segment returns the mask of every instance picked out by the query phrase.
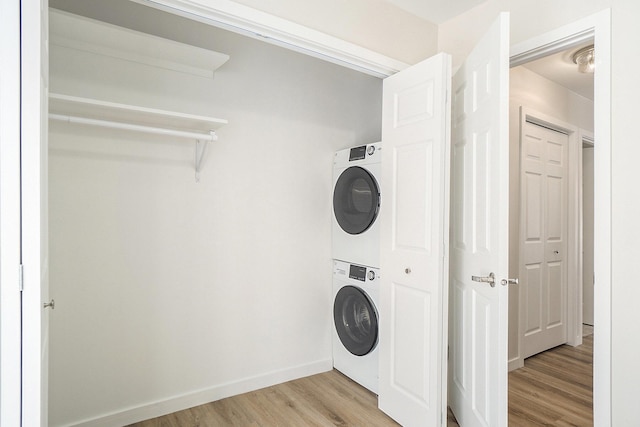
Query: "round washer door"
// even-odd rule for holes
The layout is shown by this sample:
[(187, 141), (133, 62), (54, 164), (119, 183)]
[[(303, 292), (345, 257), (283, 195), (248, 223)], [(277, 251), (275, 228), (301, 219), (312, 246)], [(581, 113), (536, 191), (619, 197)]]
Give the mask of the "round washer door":
[(353, 286), (345, 286), (340, 289), (336, 295), (334, 302), (334, 321), (336, 330), (341, 342), (349, 352), (357, 356), (363, 356), (371, 352), (376, 347), (378, 336), (378, 318), (373, 304), (365, 292), (360, 288)]
[(353, 166), (343, 171), (336, 182), (333, 197), (333, 207), (336, 220), (342, 229), (346, 232), (353, 235), (360, 234), (367, 230), (375, 221), (378, 214), (380, 203), (380, 194), (378, 185), (374, 177), (364, 168)]

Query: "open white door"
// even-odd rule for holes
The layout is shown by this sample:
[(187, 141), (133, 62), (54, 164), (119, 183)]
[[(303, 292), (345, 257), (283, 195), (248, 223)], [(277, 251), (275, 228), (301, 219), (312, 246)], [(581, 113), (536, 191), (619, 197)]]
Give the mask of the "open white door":
[(20, 422), (21, 358), (21, 329), (20, 325), (21, 295), (19, 286), (20, 244), (20, 103), (20, 7), (19, 2), (11, 1), (0, 2), (0, 26), (3, 36), (0, 40), (0, 61), (2, 69), (0, 73), (0, 277), (0, 426), (19, 426)]
[(449, 362), (450, 384), (449, 404), (461, 426), (507, 427), (507, 374), (508, 286), (502, 283), (508, 273), (509, 143), (508, 136), (509, 15), (503, 12), (471, 53), (453, 79), (451, 218), (451, 258)]
[(21, 7), (21, 139), (21, 202), (22, 210), (21, 231), (24, 286), (22, 294), (22, 426), (47, 426), (48, 358), (48, 316), (51, 309), (43, 307), (48, 301), (48, 232), (47, 199), (48, 161), (47, 150), (48, 116), (47, 105), (48, 75), (48, 5), (46, 0), (21, 0)]
[(404, 426), (446, 426), (446, 366), (449, 203), (449, 103), (451, 60), (447, 54), (440, 54), (393, 75), (384, 81), (383, 94), (381, 213), (380, 355), (379, 408)]

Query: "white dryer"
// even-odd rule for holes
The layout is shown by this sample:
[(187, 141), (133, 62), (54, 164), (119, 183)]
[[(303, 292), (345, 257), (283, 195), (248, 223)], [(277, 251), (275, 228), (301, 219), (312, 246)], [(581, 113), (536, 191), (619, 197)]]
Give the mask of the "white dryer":
[(333, 195), (332, 258), (362, 265), (379, 267), (380, 231), (378, 216), (380, 205), (380, 193), (379, 180), (381, 172), (381, 143), (373, 143), (336, 152), (334, 158), (333, 181), (334, 186)]
[(333, 362), (336, 369), (376, 394), (378, 393), (378, 315), (377, 306), (379, 299), (379, 270), (334, 259), (333, 282), (334, 295), (333, 312), (334, 317), (333, 340)]

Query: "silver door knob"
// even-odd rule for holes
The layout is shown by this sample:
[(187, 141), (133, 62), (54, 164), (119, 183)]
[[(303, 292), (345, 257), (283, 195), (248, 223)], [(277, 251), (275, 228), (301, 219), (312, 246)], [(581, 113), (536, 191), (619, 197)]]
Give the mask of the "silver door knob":
[(50, 302), (42, 304), (44, 309), (48, 308), (55, 309), (55, 302), (53, 298)]
[(516, 279), (502, 279), (501, 281), (501, 285), (505, 286), (513, 284), (514, 285), (518, 285), (519, 283), (519, 279), (515, 278)]
[(484, 283), (489, 283), (491, 287), (495, 287), (495, 276), (493, 272), (492, 272), (488, 275), (490, 276), (483, 277), (485, 276), (472, 276), (471, 279), (472, 281)]
[(407, 267), (406, 269), (405, 267), (405, 272), (406, 274), (410, 274), (411, 273), (411, 269)]

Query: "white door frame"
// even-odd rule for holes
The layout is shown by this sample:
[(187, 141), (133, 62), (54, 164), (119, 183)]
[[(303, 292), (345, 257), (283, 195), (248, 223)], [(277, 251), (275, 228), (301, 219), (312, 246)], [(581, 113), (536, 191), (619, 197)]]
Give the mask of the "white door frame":
[(596, 72), (594, 76), (594, 136), (598, 143), (595, 147), (594, 174), (594, 202), (595, 208), (594, 217), (594, 267), (596, 278), (594, 316), (594, 367), (593, 388), (594, 426), (611, 426), (611, 253), (611, 92), (611, 11), (607, 9), (575, 22), (513, 46), (511, 50), (511, 67), (517, 66), (535, 59), (576, 46), (583, 41), (593, 38), (598, 55), (596, 61)]
[[(584, 176), (583, 157), (585, 144), (589, 144), (593, 149), (595, 140), (593, 132), (583, 129), (578, 129), (579, 148), (580, 152), (578, 153), (579, 159), (578, 183), (579, 187), (579, 207), (580, 211), (579, 220), (579, 247), (581, 250), (579, 254), (580, 258), (580, 265), (582, 269), (580, 283), (578, 284), (579, 300), (581, 305), (579, 307), (581, 323), (584, 323), (584, 283), (585, 279), (584, 270), (585, 267), (584, 260), (584, 186), (583, 182)], [(591, 301), (592, 306), (591, 308), (593, 311), (593, 301)]]
[(0, 426), (16, 426), (20, 425), (21, 363), (21, 299), (19, 287), (20, 272), (20, 124), (20, 2), (0, 2), (0, 26), (2, 33), (0, 40), (0, 57), (2, 61), (2, 76), (0, 80), (0, 274), (0, 299), (2, 303), (0, 315)]
[[(567, 268), (565, 280), (567, 288), (565, 311), (566, 309), (567, 344), (574, 346), (582, 345), (582, 294), (581, 290), (582, 282), (582, 261), (581, 250), (582, 246), (581, 231), (581, 166), (582, 140), (579, 136), (579, 131), (578, 127), (522, 105), (520, 111), (520, 147), (522, 147), (522, 131), (526, 122), (528, 122), (548, 128), (564, 134), (568, 135), (567, 204), (567, 250), (565, 260)], [(524, 292), (520, 292), (519, 304), (518, 341), (519, 357), (510, 368), (524, 367), (524, 360), (522, 352), (525, 329), (524, 315), (526, 311), (526, 300)], [(520, 232), (519, 241), (520, 253), (522, 253), (523, 238), (522, 217), (525, 213), (520, 210)], [(522, 280), (522, 256), (519, 262), (519, 275)]]

